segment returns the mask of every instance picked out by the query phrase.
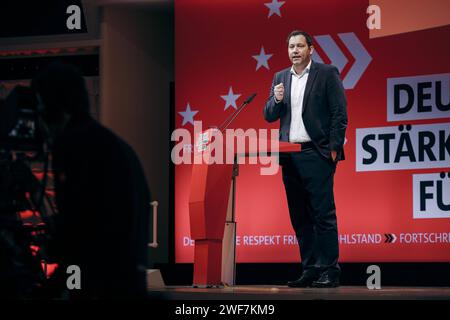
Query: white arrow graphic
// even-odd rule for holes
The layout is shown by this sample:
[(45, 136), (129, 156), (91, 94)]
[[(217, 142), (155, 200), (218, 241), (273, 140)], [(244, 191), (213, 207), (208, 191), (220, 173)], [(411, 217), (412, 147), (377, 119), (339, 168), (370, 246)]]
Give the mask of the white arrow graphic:
[(348, 60), (344, 55), (332, 38), (328, 35), (323, 35), (319, 36), (314, 36), (314, 37), (319, 44), (320, 46), (326, 53), (330, 59), (332, 65), (336, 66), (338, 68), (339, 72), (341, 72), (345, 66), (347, 64)]
[(324, 63), (320, 56), (318, 55), (317, 51), (313, 51), (312, 58), (315, 62)]
[(396, 234), (391, 234), (392, 238), (393, 238), (391, 242), (391, 243), (395, 243), (395, 242), (397, 238), (395, 235)]
[[(354, 63), (343, 80), (343, 85), (345, 89), (353, 89), (363, 74), (372, 59), (372, 58), (354, 33), (344, 33), (338, 34), (339, 37), (355, 59)], [(347, 64), (348, 60), (330, 35), (322, 35), (318, 36), (313, 36), (322, 49), (328, 56), (332, 64), (338, 68), (339, 72), (341, 72)], [(312, 57), (313, 60), (318, 62), (323, 63), (323, 59), (314, 50)]]
[(347, 74), (343, 82), (344, 88), (349, 89), (353, 89), (360, 78), (366, 69), (372, 59), (372, 58), (359, 40), (354, 33), (343, 33), (338, 35), (354, 57), (355, 58), (355, 62)]

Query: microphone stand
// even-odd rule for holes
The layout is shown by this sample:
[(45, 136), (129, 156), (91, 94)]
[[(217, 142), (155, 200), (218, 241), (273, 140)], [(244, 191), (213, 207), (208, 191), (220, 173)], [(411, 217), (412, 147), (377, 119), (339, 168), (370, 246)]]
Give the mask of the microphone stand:
[[(232, 195), (231, 193), (232, 201), (231, 216), (228, 217), (228, 213), (227, 212), (226, 224), (230, 233), (233, 238), (232, 251), (233, 253), (231, 265), (231, 280), (230, 278), (231, 285), (235, 285), (236, 251), (236, 226), (235, 215), (236, 183), (236, 178), (238, 175), (238, 168), (237, 159), (234, 155), (234, 160), (232, 178)], [(233, 121), (245, 107), (248, 104), (253, 100), (257, 93), (253, 93), (251, 96), (246, 99), (242, 105), (238, 108), (222, 123), (218, 129), (223, 134), (226, 129)]]

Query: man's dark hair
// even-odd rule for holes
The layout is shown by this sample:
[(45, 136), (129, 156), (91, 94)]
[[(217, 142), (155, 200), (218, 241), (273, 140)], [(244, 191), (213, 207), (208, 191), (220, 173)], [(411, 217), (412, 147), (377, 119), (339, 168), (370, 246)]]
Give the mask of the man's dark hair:
[(89, 101), (88, 94), (83, 76), (77, 68), (71, 65), (58, 62), (50, 65), (35, 78), (32, 80), (32, 87), (36, 93), (40, 96), (45, 107), (43, 111), (43, 116), (46, 121), (52, 122), (56, 122), (60, 120), (64, 112), (76, 118), (87, 116), (89, 113)]
[(305, 37), (308, 47), (312, 46), (313, 45), (313, 41), (312, 38), (307, 32), (299, 30), (293, 30), (288, 36), (286, 41), (288, 46), (290, 38), (295, 36), (302, 35)]

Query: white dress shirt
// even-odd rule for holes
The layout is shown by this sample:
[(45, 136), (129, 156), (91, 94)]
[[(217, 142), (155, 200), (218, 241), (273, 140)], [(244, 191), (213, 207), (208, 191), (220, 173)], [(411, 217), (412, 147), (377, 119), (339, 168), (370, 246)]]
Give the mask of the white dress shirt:
[(311, 64), (311, 60), (301, 74), (296, 74), (294, 67), (291, 68), (291, 119), (289, 137), (289, 142), (294, 143), (308, 142), (312, 140), (311, 139), (307, 132), (303, 121), (302, 114), (303, 102), (306, 84), (308, 79), (309, 72)]

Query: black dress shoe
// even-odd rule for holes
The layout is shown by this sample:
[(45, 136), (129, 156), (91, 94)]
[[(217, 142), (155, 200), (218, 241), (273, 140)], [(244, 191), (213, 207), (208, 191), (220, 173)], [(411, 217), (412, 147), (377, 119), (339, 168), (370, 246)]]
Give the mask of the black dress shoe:
[(318, 276), (308, 275), (303, 275), (298, 279), (293, 281), (289, 281), (287, 284), (288, 287), (297, 288), (303, 288), (310, 287), (314, 281), (318, 278)]
[(332, 276), (327, 273), (323, 273), (318, 280), (312, 282), (311, 287), (316, 288), (332, 288), (339, 287), (339, 277), (337, 276)]

